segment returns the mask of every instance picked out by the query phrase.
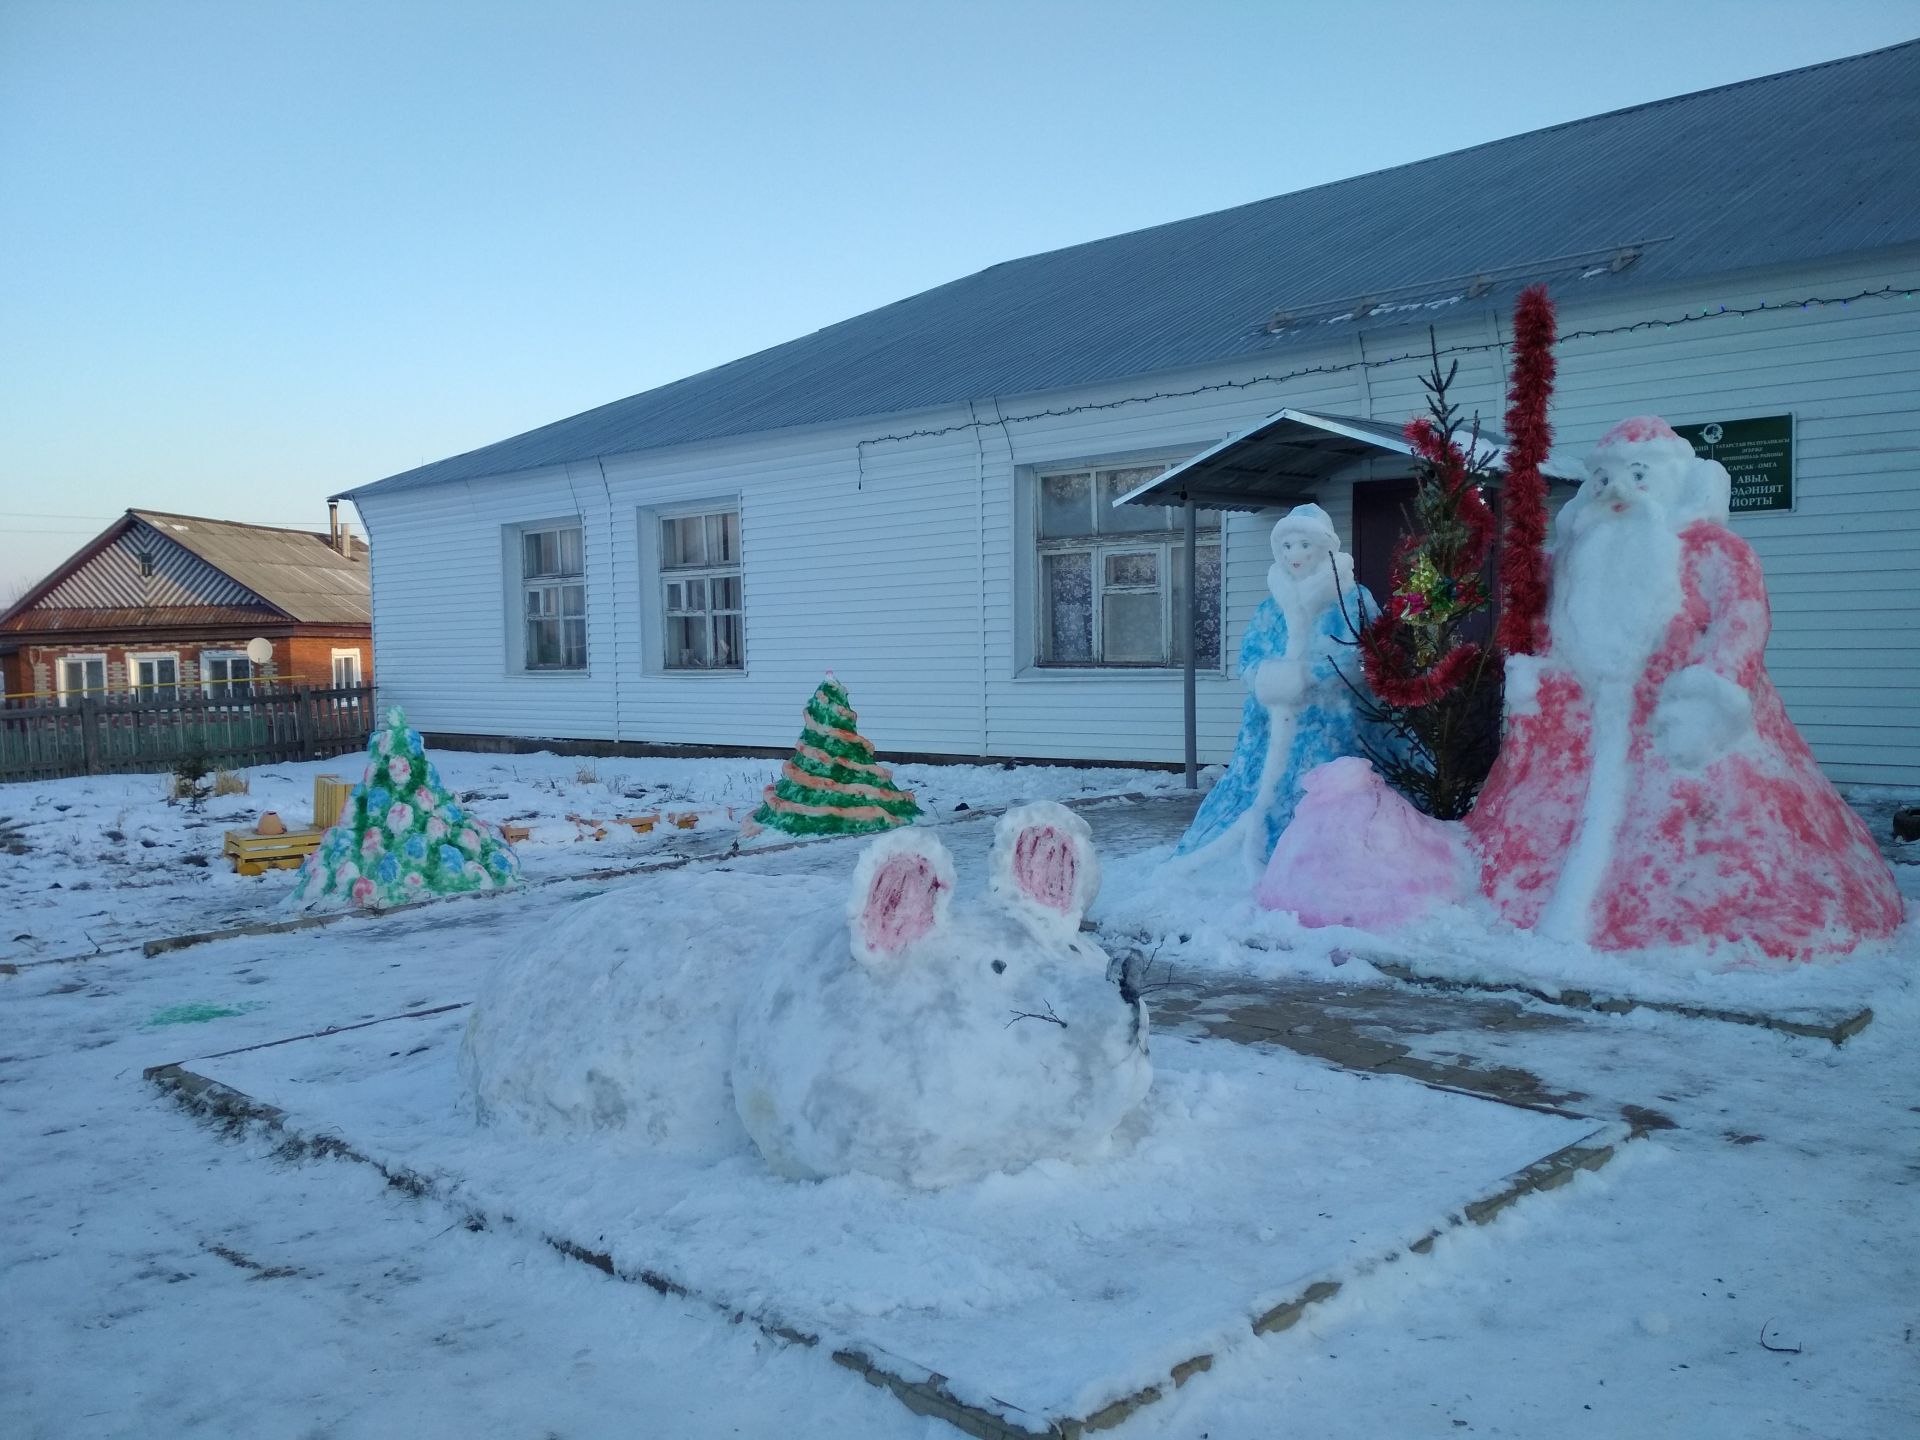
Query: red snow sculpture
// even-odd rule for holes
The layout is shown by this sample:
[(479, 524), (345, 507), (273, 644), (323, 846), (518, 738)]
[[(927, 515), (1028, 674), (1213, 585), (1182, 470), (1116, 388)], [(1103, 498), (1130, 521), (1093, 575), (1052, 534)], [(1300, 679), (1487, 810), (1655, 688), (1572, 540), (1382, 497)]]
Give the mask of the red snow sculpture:
[(1699, 458), (1662, 420), (1627, 420), (1603, 438), (1588, 462), (1590, 476), (1558, 521), (1543, 655), (1509, 658), (1504, 747), (1466, 824), (1481, 859), (1481, 887), (1513, 924), (1609, 950), (1725, 946), (1782, 960), (1842, 954), (1899, 926), (1903, 906), (1890, 872), (1863, 825), (1818, 769), (1766, 673), (1762, 657), (1771, 623), (1762, 569), (1750, 546), (1727, 528), (1729, 481), (1723, 466)]

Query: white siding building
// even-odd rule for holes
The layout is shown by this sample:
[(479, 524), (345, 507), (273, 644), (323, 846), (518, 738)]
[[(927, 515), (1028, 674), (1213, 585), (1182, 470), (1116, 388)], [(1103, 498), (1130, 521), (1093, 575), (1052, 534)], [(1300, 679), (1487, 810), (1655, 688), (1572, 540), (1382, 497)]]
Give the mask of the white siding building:
[[(375, 642), (384, 695), (435, 735), (785, 748), (823, 670), (847, 682), (866, 731), (886, 753), (1178, 761), (1184, 744), (1177, 628), (1178, 520), (1096, 502), (1284, 408), (1401, 422), (1422, 410), (1428, 326), (1461, 363), (1454, 399), (1496, 427), (1503, 407), (1506, 320), (1520, 287), (1544, 278), (1560, 306), (1555, 450), (1579, 454), (1621, 417), (1656, 412), (1675, 424), (1792, 416), (1792, 510), (1735, 516), (1766, 566), (1775, 619), (1768, 666), (1801, 730), (1834, 780), (1920, 786), (1920, 298), (1920, 210), (1910, 168), (1920, 149), (1920, 43), (1564, 126), (1277, 200), (1011, 263), (703, 375), (349, 493), (372, 534)], [(1198, 654), (1201, 760), (1230, 753), (1244, 692), (1234, 666), (1241, 628), (1264, 592), (1271, 514), (1204, 513), (1200, 608), (1222, 618)], [(1315, 495), (1348, 535), (1356, 488), (1410, 472), (1385, 454), (1367, 473), (1326, 482)], [(1367, 534), (1359, 547), (1363, 576), (1391, 537)], [(1357, 239), (1357, 213), (1393, 218)], [(1455, 216), (1436, 195), (1479, 196)]]

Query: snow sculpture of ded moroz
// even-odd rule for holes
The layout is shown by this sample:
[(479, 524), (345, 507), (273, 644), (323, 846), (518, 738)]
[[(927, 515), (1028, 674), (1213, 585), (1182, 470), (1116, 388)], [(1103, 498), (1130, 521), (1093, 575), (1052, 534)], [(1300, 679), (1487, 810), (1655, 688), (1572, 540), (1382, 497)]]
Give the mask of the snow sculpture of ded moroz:
[[(989, 895), (975, 904), (955, 903), (952, 860), (925, 830), (898, 829), (863, 854), (845, 912), (784, 944), (750, 919), (728, 920), (738, 877), (720, 873), (671, 875), (639, 895), (610, 894), (583, 903), (539, 944), (505, 958), (488, 977), (472, 1010), (461, 1052), (461, 1071), (482, 1120), (537, 1133), (591, 1135), (598, 1144), (713, 1163), (747, 1150), (749, 1136), (780, 1175), (805, 1178), (859, 1171), (930, 1188), (1046, 1159), (1095, 1155), (1150, 1086), (1146, 1009), (1078, 924), (1098, 887), (1098, 868), (1085, 822), (1060, 806), (1045, 802), (1016, 809), (998, 822)], [(803, 906), (813, 882), (782, 877)]]
[(1175, 855), (1239, 853), (1255, 875), (1264, 867), (1299, 803), (1301, 777), (1317, 766), (1337, 758), (1364, 754), (1354, 690), (1365, 685), (1353, 645), (1354, 633), (1378, 612), (1370, 593), (1354, 583), (1352, 557), (1343, 552), (1329, 515), (1311, 502), (1294, 508), (1274, 526), (1271, 539), (1274, 561), (1268, 572), (1270, 594), (1258, 607), (1241, 644), (1240, 669), (1249, 689), (1236, 747), (1227, 773), (1212, 789), (1177, 848)]
[(1727, 527), (1731, 484), (1723, 466), (1700, 458), (1662, 419), (1637, 417), (1610, 430), (1588, 460), (1589, 478), (1557, 519), (1544, 654), (1509, 658), (1502, 752), (1467, 823), (1482, 862), (1482, 888), (1511, 922), (1545, 935), (1610, 950), (1728, 946), (1780, 960), (1843, 952), (1895, 930), (1903, 908), (1891, 875), (1860, 821), (1820, 772), (1763, 667), (1770, 615), (1761, 567), (1751, 548)]
[(1099, 866), (1085, 821), (1056, 804), (1035, 804), (1012, 811), (998, 822), (986, 902), (955, 906), (953, 862), (942, 844), (924, 831), (902, 830), (873, 844), (860, 861), (845, 919), (770, 974), (741, 1013), (732, 1076), (734, 1100), (747, 1131), (775, 1172), (794, 1177), (821, 1177), (858, 1171), (925, 1187), (943, 1186), (1050, 1158), (1083, 1159), (1097, 1152), (1150, 1086), (1146, 1007), (1079, 923), (1098, 890)]

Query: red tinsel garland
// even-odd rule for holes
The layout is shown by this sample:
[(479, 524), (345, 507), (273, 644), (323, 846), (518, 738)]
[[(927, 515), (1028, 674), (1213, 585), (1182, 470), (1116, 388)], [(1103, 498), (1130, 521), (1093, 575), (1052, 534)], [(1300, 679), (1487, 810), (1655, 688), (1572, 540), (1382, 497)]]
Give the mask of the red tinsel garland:
[(1539, 468), (1549, 452), (1551, 434), (1546, 411), (1557, 371), (1553, 350), (1556, 334), (1554, 307), (1543, 284), (1522, 291), (1514, 311), (1514, 357), (1506, 424), (1509, 443), (1505, 493), (1504, 544), (1500, 562), (1501, 611), (1496, 638), (1498, 648), (1510, 654), (1536, 654), (1543, 642), (1547, 592), (1544, 542), (1546, 533), (1545, 484)]

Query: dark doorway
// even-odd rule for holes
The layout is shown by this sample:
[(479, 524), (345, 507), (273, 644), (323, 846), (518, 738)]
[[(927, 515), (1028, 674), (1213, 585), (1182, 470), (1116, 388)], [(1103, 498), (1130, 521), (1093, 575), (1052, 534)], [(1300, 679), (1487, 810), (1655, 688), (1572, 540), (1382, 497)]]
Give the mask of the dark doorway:
[[(1413, 505), (1417, 482), (1411, 478), (1361, 481), (1353, 485), (1352, 513), (1353, 547), (1356, 580), (1383, 606), (1392, 591), (1392, 563), (1400, 544), (1414, 530)], [(1491, 639), (1497, 607), (1497, 570), (1498, 544), (1497, 539), (1481, 572), (1491, 594), (1495, 595), (1495, 605), (1477, 614), (1460, 629), (1462, 637), (1483, 644)], [(1489, 492), (1487, 499), (1498, 517), (1500, 496)]]

